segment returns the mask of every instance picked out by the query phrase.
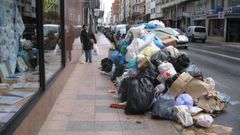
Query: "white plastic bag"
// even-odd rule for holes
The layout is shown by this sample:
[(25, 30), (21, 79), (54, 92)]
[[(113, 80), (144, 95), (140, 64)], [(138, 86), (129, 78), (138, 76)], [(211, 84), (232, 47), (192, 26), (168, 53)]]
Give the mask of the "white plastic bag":
[(55, 46), (54, 53), (56, 55), (60, 54), (61, 51), (59, 45), (58, 44)]
[(168, 52), (169, 52), (170, 56), (174, 58), (176, 58), (179, 54), (178, 48), (177, 50), (176, 48), (172, 46), (168, 46), (163, 49)]
[(206, 127), (207, 128), (211, 126), (214, 120), (215, 119), (211, 118), (213, 117), (208, 114), (204, 114), (200, 115), (197, 119), (197, 124), (203, 127)]
[(190, 110), (193, 106), (193, 101), (192, 97), (188, 94), (184, 93), (184, 94), (179, 95), (176, 100), (175, 105), (178, 105), (176, 106), (181, 105), (186, 105)]
[(201, 112), (202, 111), (204, 110), (196, 106), (193, 106), (190, 110), (191, 115), (193, 116)]
[(133, 39), (132, 43), (127, 47), (126, 60), (128, 61), (132, 59), (136, 59), (136, 58), (139, 53), (139, 49), (144, 45), (144, 41), (138, 38), (134, 38), (136, 39)]
[(99, 53), (99, 50), (97, 44), (94, 44), (93, 53), (96, 57)]
[(185, 127), (189, 127), (193, 125), (193, 120), (189, 110), (187, 106), (183, 105), (179, 105), (181, 106), (175, 106), (174, 109), (174, 113), (176, 116), (178, 121)]
[(171, 78), (178, 73), (176, 71), (175, 69), (171, 63), (167, 62), (163, 62), (163, 63), (159, 65), (158, 69), (160, 73), (158, 77), (157, 78), (158, 81), (160, 82), (164, 82), (169, 78)]
[(215, 82), (213, 78), (211, 77), (206, 77), (208, 78), (204, 79), (204, 83), (205, 82), (211, 85), (212, 89), (216, 88), (215, 87)]

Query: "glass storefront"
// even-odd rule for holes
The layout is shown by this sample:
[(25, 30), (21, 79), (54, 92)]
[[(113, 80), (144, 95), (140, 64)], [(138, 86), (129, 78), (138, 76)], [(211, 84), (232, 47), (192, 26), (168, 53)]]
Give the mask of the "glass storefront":
[(36, 1), (32, 0), (28, 3), (20, 0), (1, 0), (0, 5), (0, 80), (0, 128), (1, 130), (10, 119), (19, 111), (21, 107), (27, 103), (31, 98), (39, 89), (39, 52), (37, 40), (36, 17)]
[(43, 7), (44, 7), (43, 20), (43, 35), (44, 39), (43, 43), (44, 49), (44, 56), (45, 72), (45, 80), (48, 81), (53, 75), (57, 71), (61, 68), (61, 53), (62, 45), (60, 35), (61, 35), (60, 22), (61, 22), (60, 17), (60, 0), (51, 1), (47, 0), (44, 0)]
[(209, 20), (209, 29), (210, 27), (209, 32), (209, 36), (223, 37), (224, 35), (224, 20), (222, 19), (213, 19)]
[[(31, 109), (32, 105), (38, 101), (38, 97), (44, 92), (45, 87), (57, 74), (63, 66), (64, 61), (62, 53), (64, 48), (63, 38), (64, 34), (61, 32), (63, 23), (62, 8), (61, 10), (63, 0), (45, 0), (41, 1), (35, 0), (1, 0), (0, 3), (0, 134), (7, 132), (14, 132), (5, 130), (9, 130), (9, 125), (16, 124), (13, 121), (20, 123), (26, 115), (27, 110)], [(10, 126), (14, 128), (17, 126)]]

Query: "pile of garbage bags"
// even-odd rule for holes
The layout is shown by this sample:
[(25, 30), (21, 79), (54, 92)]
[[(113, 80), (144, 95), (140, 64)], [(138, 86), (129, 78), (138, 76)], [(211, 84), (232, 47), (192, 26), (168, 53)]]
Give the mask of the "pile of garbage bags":
[(215, 89), (215, 81), (211, 78), (205, 78), (198, 66), (191, 62), (187, 54), (186, 53), (182, 53), (176, 48), (172, 46), (165, 46), (160, 43), (155, 43), (152, 35), (144, 31), (140, 31), (138, 38), (133, 39), (131, 42), (126, 39), (120, 41), (117, 47), (109, 49), (108, 56), (101, 61), (102, 71), (109, 74), (113, 82), (117, 88), (116, 94), (120, 96), (121, 102), (126, 102), (125, 113), (128, 114), (143, 114), (150, 111), (153, 119), (165, 119), (177, 121), (185, 127), (189, 127), (195, 124), (202, 127), (208, 127), (214, 122), (213, 114), (220, 112), (226, 107), (228, 102), (229, 102), (224, 95)]

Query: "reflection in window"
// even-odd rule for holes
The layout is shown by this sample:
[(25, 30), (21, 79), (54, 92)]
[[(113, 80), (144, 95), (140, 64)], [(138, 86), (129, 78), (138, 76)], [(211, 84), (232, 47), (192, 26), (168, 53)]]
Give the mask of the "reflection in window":
[(44, 18), (43, 23), (44, 21), (43, 29), (44, 43), (43, 41), (44, 52), (45, 72), (45, 77), (47, 82), (61, 66), (61, 49), (60, 30), (60, 0), (44, 0)]
[(0, 128), (1, 130), (4, 126), (27, 101), (38, 91), (39, 87), (39, 77), (38, 54), (38, 46), (36, 40), (36, 15), (35, 11), (36, 5), (35, 0), (31, 0), (30, 2), (26, 3), (20, 0), (1, 0), (0, 3)]

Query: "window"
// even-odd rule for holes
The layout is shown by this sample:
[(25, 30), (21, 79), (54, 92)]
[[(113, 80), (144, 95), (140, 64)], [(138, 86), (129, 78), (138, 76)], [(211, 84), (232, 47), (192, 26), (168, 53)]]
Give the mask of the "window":
[(154, 12), (155, 14), (155, 8), (154, 8), (152, 9), (151, 10), (152, 15)]
[(225, 7), (224, 6), (224, 0), (212, 0), (212, 9), (221, 8)]
[[(23, 9), (28, 9), (29, 4), (22, 4), (21, 1), (1, 0), (0, 3), (0, 61), (0, 124), (1, 122), (0, 130), (4, 129), (5, 126), (22, 107), (31, 99), (33, 95), (37, 93), (39, 89), (39, 58), (38, 51), (39, 53), (38, 45), (36, 39), (37, 34), (36, 25), (36, 14), (30, 10), (31, 14), (26, 14), (26, 11)], [(30, 3), (33, 4), (37, 1), (31, 0)], [(16, 6), (20, 4), (22, 6)]]
[(60, 39), (61, 32), (60, 29), (60, 0), (56, 0), (52, 3), (48, 3), (47, 1), (44, 1), (44, 17), (43, 23), (44, 23), (43, 27), (44, 39), (43, 47), (44, 46), (45, 66), (45, 80), (48, 81), (61, 67), (61, 55), (62, 43)]

